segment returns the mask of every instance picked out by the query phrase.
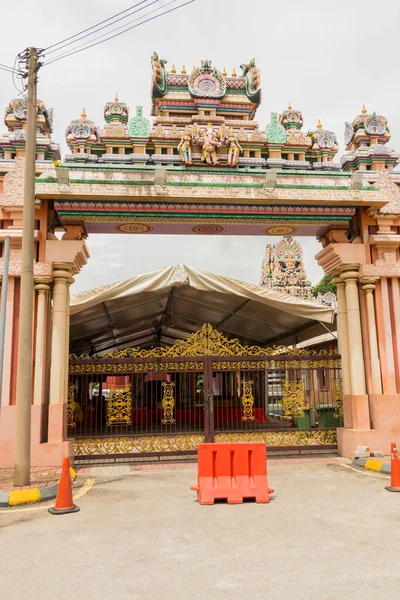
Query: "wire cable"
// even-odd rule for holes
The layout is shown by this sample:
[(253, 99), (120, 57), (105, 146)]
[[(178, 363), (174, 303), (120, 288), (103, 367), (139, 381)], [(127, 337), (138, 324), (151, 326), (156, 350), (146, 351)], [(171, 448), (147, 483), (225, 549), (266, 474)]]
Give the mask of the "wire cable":
[(15, 67), (10, 67), (6, 65), (0, 63), (0, 69), (7, 71), (11, 73), (21, 73), (21, 71), (16, 70)]
[[(51, 50), (45, 54), (49, 55), (59, 51), (69, 46), (74, 44), (79, 41), (89, 37), (100, 31), (109, 27), (122, 20), (124, 20), (130, 16), (139, 12), (156, 3), (160, 2), (162, 0), (154, 0), (148, 4), (136, 10), (132, 11), (120, 18), (115, 20), (111, 23), (102, 26), (88, 34), (86, 34), (76, 38), (76, 39)], [(144, 0), (130, 8), (134, 8), (140, 4), (143, 4), (143, 1), (147, 2), (150, 0)], [(88, 43), (100, 38), (93, 38), (86, 43)], [(100, 36), (107, 35), (112, 32), (106, 32)], [(128, 24), (126, 23), (119, 28), (126, 26)]]
[(103, 24), (108, 22), (128, 12), (134, 8), (148, 1), (146, 0), (142, 0), (138, 4), (132, 5), (128, 8), (100, 22), (73, 35), (66, 38), (55, 44), (51, 45), (44, 49), (46, 51), (50, 49), (60, 45), (73, 39), (98, 27)]
[[(87, 44), (91, 43), (104, 37), (105, 36), (120, 30), (129, 25), (136, 22), (145, 17), (161, 10), (172, 4), (176, 3), (179, 0), (171, 0), (165, 4), (162, 7), (158, 7), (148, 12), (137, 17), (131, 21), (129, 21), (118, 27), (106, 33), (101, 34), (101, 35), (94, 38), (89, 41), (79, 45), (67, 51), (67, 52), (71, 51), (75, 51), (79, 49), (87, 46)], [(158, 3), (161, 0), (153, 0), (150, 4), (146, 5), (149, 7), (154, 4)], [(52, 60), (59, 57), (55, 56), (57, 57), (52, 57)]]
[(121, 32), (110, 36), (100, 41), (93, 43), (91, 43), (83, 48), (72, 51), (58, 57), (56, 57), (49, 61), (42, 64), (49, 65), (62, 59), (93, 47), (101, 44), (109, 40), (117, 37), (125, 33), (146, 23), (154, 20), (164, 15), (175, 11), (194, 2), (196, 0), (188, 0), (188, 1), (152, 17), (132, 26), (125, 29)]

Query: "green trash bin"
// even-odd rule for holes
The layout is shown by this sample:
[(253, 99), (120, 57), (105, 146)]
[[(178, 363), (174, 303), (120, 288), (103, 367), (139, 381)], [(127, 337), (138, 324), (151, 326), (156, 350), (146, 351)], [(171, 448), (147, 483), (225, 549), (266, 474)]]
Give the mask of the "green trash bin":
[(304, 411), (304, 416), (298, 416), (297, 419), (297, 425), (298, 429), (310, 429), (310, 408), (305, 408)]
[(319, 424), (319, 428), (334, 428), (343, 426), (343, 417), (335, 417), (334, 412), (335, 414), (335, 406), (327, 404), (322, 404), (315, 407), (318, 411), (319, 418), (318, 420)]

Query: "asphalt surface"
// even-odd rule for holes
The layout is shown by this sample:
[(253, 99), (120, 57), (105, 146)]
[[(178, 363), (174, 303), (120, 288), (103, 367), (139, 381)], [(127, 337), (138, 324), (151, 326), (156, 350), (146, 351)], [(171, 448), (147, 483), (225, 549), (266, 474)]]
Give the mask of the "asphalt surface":
[(213, 506), (200, 506), (190, 488), (196, 481), (196, 468), (97, 476), (93, 487), (77, 501), (81, 509), (79, 513), (62, 516), (50, 516), (44, 507), (10, 513), (0, 512), (0, 597), (9, 600), (26, 597), (32, 600), (112, 600), (225, 600), (249, 600), (270, 598), (274, 600), (376, 600), (400, 597), (400, 494), (392, 494), (384, 490), (389, 481), (381, 476), (356, 472), (333, 464), (286, 464), (281, 460), (269, 464), (269, 485), (277, 491), (268, 505), (246, 502), (242, 505), (217, 504)]

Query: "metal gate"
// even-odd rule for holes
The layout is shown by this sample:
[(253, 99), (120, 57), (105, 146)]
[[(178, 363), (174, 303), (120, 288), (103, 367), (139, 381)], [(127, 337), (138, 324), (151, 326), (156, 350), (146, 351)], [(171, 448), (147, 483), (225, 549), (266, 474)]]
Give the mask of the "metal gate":
[(158, 347), (147, 350), (132, 348), (116, 351), (101, 356), (71, 355), (69, 369), (68, 436), (75, 439), (75, 455), (96, 457), (130, 455), (134, 456), (170, 453), (194, 453), (199, 443), (205, 441), (262, 441), (272, 447), (332, 446), (336, 444), (336, 427), (342, 426), (342, 399), (340, 358), (336, 351), (302, 351), (281, 346), (269, 348), (242, 345), (237, 339), (229, 340), (206, 323), (201, 329), (186, 340), (180, 340), (171, 347)]

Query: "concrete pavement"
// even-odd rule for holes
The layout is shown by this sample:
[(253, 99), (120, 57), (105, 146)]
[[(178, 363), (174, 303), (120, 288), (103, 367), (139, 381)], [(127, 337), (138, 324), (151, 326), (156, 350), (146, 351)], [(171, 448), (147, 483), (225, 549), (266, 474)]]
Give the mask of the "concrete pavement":
[(28, 597), (33, 600), (100, 600), (201, 600), (249, 600), (271, 598), (275, 600), (378, 600), (398, 597), (400, 588), (399, 550), (400, 546), (400, 495), (386, 492), (387, 478), (345, 469), (335, 464), (270, 461), (269, 485), (277, 491), (269, 505), (256, 504), (200, 506), (190, 488), (196, 481), (196, 467), (182, 469), (132, 472), (113, 475), (111, 469), (96, 478), (94, 487), (78, 501), (82, 512), (53, 518), (44, 510), (0, 515), (0, 533), (1, 597), (13, 600)]

